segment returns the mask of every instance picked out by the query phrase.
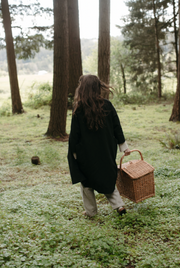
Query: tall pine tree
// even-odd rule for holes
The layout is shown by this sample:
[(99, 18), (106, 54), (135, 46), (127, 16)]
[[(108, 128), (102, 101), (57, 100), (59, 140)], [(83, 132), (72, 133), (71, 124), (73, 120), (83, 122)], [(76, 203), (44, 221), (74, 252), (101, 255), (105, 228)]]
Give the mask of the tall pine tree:
[(68, 23), (68, 7), (67, 0), (53, 0), (54, 6), (54, 55), (53, 88), (52, 103), (51, 107), (50, 118), (48, 129), (46, 135), (53, 137), (59, 137), (63, 139), (67, 138), (66, 128), (67, 106), (68, 87), (69, 81), (69, 46)]
[(17, 74), (17, 70), (15, 58), (15, 54), (13, 40), (11, 25), (11, 20), (10, 16), (8, 0), (1, 0), (1, 4), (2, 12), (3, 22), (5, 33), (6, 46), (7, 56), (8, 66), (10, 85), (11, 91), (12, 109), (12, 113), (15, 114), (19, 114), (23, 112), (23, 109), (20, 94), (18, 81)]
[(134, 60), (134, 64), (131, 69), (133, 76), (133, 80), (137, 88), (143, 91), (156, 91), (161, 98), (161, 66), (162, 68), (161, 57), (162, 47), (159, 45), (161, 41), (165, 40), (166, 34), (165, 30), (166, 26), (166, 23), (164, 23), (164, 16), (169, 0), (160, 1), (158, 0), (145, 0), (143, 1), (139, 0), (135, 1), (131, 0), (127, 0), (126, 4), (129, 8), (129, 17), (125, 21), (125, 25), (122, 31), (125, 38), (125, 44), (128, 44), (132, 52), (132, 56)]
[[(101, 80), (107, 84), (109, 84), (110, 70), (110, 0), (99, 0), (99, 30), (98, 49), (98, 75)], [(107, 96), (103, 96), (107, 98), (109, 97)]]
[[(172, 111), (172, 113), (169, 120), (172, 121), (177, 122), (175, 121), (180, 121), (180, 52), (178, 55), (178, 72), (177, 87), (174, 103)], [(179, 48), (180, 46), (180, 11), (179, 14), (179, 33), (178, 31), (179, 39)], [(179, 1), (179, 12), (180, 10), (180, 0)]]
[(77, 87), (79, 78), (82, 74), (82, 69), (81, 48), (80, 42), (79, 23), (79, 15), (78, 4), (78, 0), (68, 0), (68, 18), (69, 38), (69, 84), (68, 93), (69, 93), (73, 96), (74, 96), (76, 87)]

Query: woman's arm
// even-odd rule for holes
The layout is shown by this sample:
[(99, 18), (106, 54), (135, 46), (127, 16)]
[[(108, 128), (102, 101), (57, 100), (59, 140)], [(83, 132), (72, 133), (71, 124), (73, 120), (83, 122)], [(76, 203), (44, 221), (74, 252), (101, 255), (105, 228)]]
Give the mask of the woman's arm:
[(128, 147), (128, 143), (127, 145), (126, 140), (124, 143), (120, 144), (119, 145), (120, 152), (124, 152), (125, 156), (130, 155), (130, 151)]

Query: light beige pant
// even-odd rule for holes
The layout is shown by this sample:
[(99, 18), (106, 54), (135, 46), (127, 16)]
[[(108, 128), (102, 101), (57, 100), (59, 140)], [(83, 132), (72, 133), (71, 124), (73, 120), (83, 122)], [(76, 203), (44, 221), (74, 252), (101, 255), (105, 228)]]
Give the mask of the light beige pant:
[[(81, 185), (81, 193), (85, 210), (87, 215), (91, 217), (97, 214), (97, 206), (94, 191), (94, 189), (86, 187), (83, 187), (82, 183)], [(113, 209), (118, 209), (116, 208), (122, 207), (124, 206), (124, 202), (123, 202), (119, 193), (117, 189), (115, 188), (114, 192), (110, 194), (105, 194), (106, 197)]]

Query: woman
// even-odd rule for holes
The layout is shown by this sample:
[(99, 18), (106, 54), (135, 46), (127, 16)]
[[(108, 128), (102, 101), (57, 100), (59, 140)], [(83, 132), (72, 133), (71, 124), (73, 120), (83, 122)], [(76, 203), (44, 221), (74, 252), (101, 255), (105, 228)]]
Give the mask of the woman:
[(117, 175), (117, 165), (115, 160), (117, 152), (117, 144), (119, 144), (120, 151), (124, 151), (125, 155), (129, 155), (130, 151), (125, 140), (117, 113), (111, 102), (105, 99), (100, 94), (110, 92), (109, 87), (98, 79), (98, 77), (93, 75), (84, 75), (80, 77), (79, 84), (76, 90), (74, 101), (74, 107), (71, 125), (71, 129), (69, 139), (69, 143), (68, 158), (70, 171), (73, 184), (81, 182), (81, 192), (85, 210), (84, 214), (91, 217), (97, 214), (97, 208), (94, 190), (105, 195), (113, 209), (117, 209), (118, 213), (121, 215), (126, 213), (123, 202), (118, 191), (115, 187)]

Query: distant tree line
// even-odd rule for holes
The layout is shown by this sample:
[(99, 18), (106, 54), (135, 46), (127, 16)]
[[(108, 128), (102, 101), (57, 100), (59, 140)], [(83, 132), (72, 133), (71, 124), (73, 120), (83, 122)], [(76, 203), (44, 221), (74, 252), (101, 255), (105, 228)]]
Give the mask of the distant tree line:
[[(42, 46), (36, 54), (35, 54), (34, 58), (22, 59), (16, 59), (18, 74), (34, 74), (41, 70), (44, 70), (51, 73), (53, 72), (53, 50), (51, 49), (47, 49), (43, 47)], [(81, 47), (82, 63), (87, 60), (87, 59), (92, 53), (95, 47), (97, 47), (97, 39), (81, 39)], [(7, 58), (5, 48), (0, 50), (0, 76), (3, 75), (8, 75)], [(85, 73), (89, 72), (88, 68), (84, 69), (84, 73)]]
[(129, 48), (131, 52), (131, 63), (130, 70), (133, 74), (132, 79), (136, 85), (136, 87), (144, 91), (149, 89), (157, 91), (159, 99), (162, 95), (162, 76), (166, 75), (170, 72), (177, 76), (177, 63), (178, 59), (177, 48), (178, 44), (177, 35), (177, 1), (165, 0), (135, 0), (137, 1), (130, 0), (126, 0), (126, 4), (129, 9), (129, 16), (124, 19), (125, 26), (122, 27), (122, 33), (124, 36), (124, 46)]
[[(17, 59), (16, 62), (17, 66), (17, 70), (19, 75), (24, 74), (35, 74), (39, 72), (37, 71), (44, 70), (51, 73), (53, 72), (53, 51), (51, 50), (46, 49), (42, 47), (33, 59)], [(0, 76), (4, 74), (8, 75), (8, 71), (7, 62), (6, 53), (5, 49), (1, 49), (3, 50), (0, 50)]]

